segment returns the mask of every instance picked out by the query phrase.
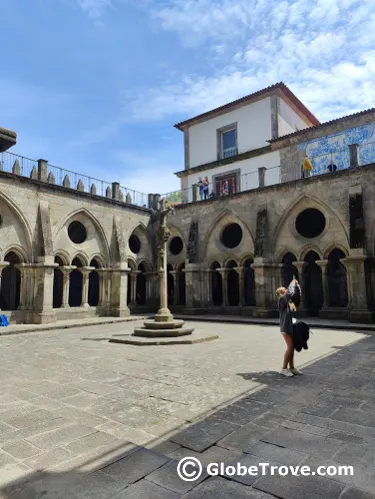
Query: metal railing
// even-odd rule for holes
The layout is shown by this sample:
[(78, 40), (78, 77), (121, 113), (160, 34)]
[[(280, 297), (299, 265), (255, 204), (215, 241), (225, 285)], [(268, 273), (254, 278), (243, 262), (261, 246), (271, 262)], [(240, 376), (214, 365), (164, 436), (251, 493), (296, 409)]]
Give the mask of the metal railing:
[(37, 172), (38, 162), (32, 159), (8, 152), (2, 152), (0, 155), (0, 170), (11, 173), (13, 173), (24, 176), (29, 176), (33, 170), (34, 167)]
[[(264, 170), (264, 184), (260, 186), (261, 177), (261, 173), (258, 171), (240, 175), (235, 182), (228, 180), (228, 178), (216, 179), (214, 183), (210, 182), (201, 188), (198, 184), (193, 184), (191, 187), (162, 194), (161, 197), (165, 197), (173, 205), (184, 204), (211, 199), (215, 199), (240, 192), (257, 189), (261, 186), (270, 186), (280, 183), (280, 166), (276, 166), (268, 169), (264, 168), (259, 170)], [(228, 187), (224, 185), (227, 180), (228, 181)]]
[[(147, 205), (148, 195), (119, 185), (119, 193), (118, 198), (114, 195), (112, 183), (56, 166), (42, 160), (37, 161), (8, 151), (0, 153), (0, 170), (22, 176), (45, 181), (46, 183), (59, 185), (71, 189), (117, 200), (143, 207)], [(43, 163), (46, 167), (45, 172), (39, 163)]]

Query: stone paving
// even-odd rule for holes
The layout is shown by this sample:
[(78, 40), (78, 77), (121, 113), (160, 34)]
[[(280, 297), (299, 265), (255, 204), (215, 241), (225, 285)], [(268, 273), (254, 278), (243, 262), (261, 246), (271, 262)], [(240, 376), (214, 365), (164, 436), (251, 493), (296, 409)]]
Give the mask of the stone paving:
[[(304, 376), (284, 380), (277, 374), (284, 347), (282, 337), (275, 326), (193, 322), (191, 326), (198, 330), (219, 335), (219, 340), (193, 345), (139, 347), (109, 343), (111, 335), (131, 332), (136, 323), (132, 322), (0, 337), (0, 467), (1, 499), (120, 499), (124, 498), (177, 499), (235, 498), (270, 499), (371, 499), (375, 490), (375, 336), (357, 332), (319, 329), (314, 332), (308, 350), (297, 355), (298, 366), (304, 366)], [(341, 464), (354, 466), (354, 476), (320, 477), (316, 476), (207, 476), (206, 467), (210, 462), (256, 466), (264, 461), (274, 465), (308, 465), (313, 470), (320, 466)], [(205, 470), (197, 482), (185, 482), (178, 477), (176, 470), (178, 461), (187, 456), (199, 458)]]

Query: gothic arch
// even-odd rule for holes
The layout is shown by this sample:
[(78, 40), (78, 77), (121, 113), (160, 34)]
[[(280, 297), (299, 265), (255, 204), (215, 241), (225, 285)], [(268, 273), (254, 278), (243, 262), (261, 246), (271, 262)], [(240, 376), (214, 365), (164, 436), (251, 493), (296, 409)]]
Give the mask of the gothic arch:
[[(237, 223), (241, 227), (243, 234), (242, 241), (238, 246), (238, 250), (241, 250), (241, 246), (250, 246), (250, 252), (254, 251), (254, 239), (248, 226), (233, 210), (225, 209), (218, 215), (211, 225), (211, 227), (204, 240), (203, 247), (204, 254), (202, 260), (213, 259), (214, 255), (209, 255), (209, 244), (212, 237), (219, 228), (219, 234), (226, 225), (232, 223)], [(220, 242), (220, 246), (216, 250), (216, 255), (219, 251), (225, 255), (226, 260), (231, 255), (233, 255), (233, 250), (228, 251)], [(223, 224), (224, 220), (228, 223)], [(238, 260), (238, 254), (235, 259)]]
[(322, 209), (329, 214), (338, 221), (346, 237), (346, 240), (349, 241), (349, 235), (344, 223), (341, 218), (336, 211), (322, 200), (313, 196), (305, 194), (300, 194), (296, 199), (292, 201), (286, 209), (284, 209), (283, 213), (275, 229), (271, 247), (275, 248), (280, 235), (280, 233), (283, 228), (291, 213), (297, 206), (305, 201), (309, 204), (318, 209)]
[(231, 255), (227, 257), (224, 262), (223, 267), (226, 268), (229, 263), (234, 262), (235, 262), (236, 265), (234, 266), (238, 267), (238, 257), (234, 256), (235, 255)]
[(138, 269), (140, 265), (143, 265), (145, 268), (147, 272), (151, 272), (153, 268), (152, 269), (152, 265), (148, 260), (144, 259), (139, 262), (138, 267)]
[(92, 227), (86, 228), (88, 232), (94, 228), (94, 237), (81, 244), (86, 249), (87, 253), (101, 253), (101, 259), (109, 263), (109, 259), (110, 251), (108, 241), (103, 228), (101, 224), (97, 218), (85, 208), (80, 208), (68, 214), (58, 228), (53, 237), (54, 243), (57, 239), (57, 244), (59, 247), (68, 245), (74, 249), (75, 244), (71, 242), (69, 238), (64, 230), (74, 218), (88, 219), (91, 223)]
[(318, 254), (320, 259), (322, 259), (322, 251), (317, 246), (311, 245), (306, 245), (302, 250), (300, 254), (300, 258), (298, 259), (303, 262), (307, 254), (311, 251), (312, 251)]
[(135, 271), (137, 268), (137, 263), (135, 259), (131, 257), (128, 257), (127, 260), (128, 266), (130, 270)]
[(102, 255), (98, 254), (94, 254), (88, 258), (89, 264), (92, 260), (96, 260), (100, 266), (101, 267), (105, 267), (105, 262)]
[(336, 243), (331, 243), (323, 252), (323, 259), (328, 259), (328, 257), (332, 250), (337, 249), (341, 250), (345, 255), (345, 257), (347, 257), (349, 253), (347, 247), (346, 249), (343, 245)]
[[(88, 266), (89, 264), (89, 259), (87, 255), (80, 251), (78, 251), (74, 253), (71, 258), (71, 262), (73, 262), (74, 259), (78, 258), (81, 262), (83, 266)], [(71, 264), (72, 266), (72, 263)]]
[(254, 255), (250, 253), (248, 253), (246, 254), (240, 258), (240, 262), (239, 266), (243, 266), (246, 261), (249, 260), (254, 260)]
[(3, 250), (3, 258), (5, 258), (9, 253), (13, 253), (16, 254), (19, 259), (21, 263), (29, 263), (28, 255), (27, 254), (24, 248), (23, 249), (20, 245), (12, 244), (11, 244)]
[(296, 258), (298, 258), (298, 251), (289, 247), (285, 247), (285, 245), (282, 250), (278, 253), (278, 255), (275, 260), (275, 263), (280, 263), (283, 259), (288, 253), (296, 255)]
[[(32, 233), (29, 223), (27, 219), (23, 213), (20, 209), (9, 196), (2, 192), (0, 192), (0, 206), (2, 201), (10, 213), (19, 223), (22, 234), (21, 238), (16, 230), (17, 237), (18, 243), (14, 242), (10, 244), (6, 249), (0, 250), (1, 256), (3, 260), (7, 252), (9, 252), (11, 247), (17, 247), (19, 252), (23, 255), (22, 257), (24, 262), (33, 262), (33, 256)], [(22, 241), (22, 236), (24, 237), (24, 241)], [(13, 226), (13, 223), (8, 225)]]
[(54, 255), (55, 258), (58, 257), (63, 261), (64, 265), (68, 266), (71, 264), (71, 260), (72, 260), (68, 253), (64, 250), (60, 249), (56, 251)]

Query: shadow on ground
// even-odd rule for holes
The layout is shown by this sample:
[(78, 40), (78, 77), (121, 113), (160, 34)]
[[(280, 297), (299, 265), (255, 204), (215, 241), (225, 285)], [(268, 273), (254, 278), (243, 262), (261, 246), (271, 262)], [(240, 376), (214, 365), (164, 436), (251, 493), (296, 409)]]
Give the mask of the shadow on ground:
[[(237, 373), (246, 380), (258, 381), (260, 388), (250, 391), (240, 398), (186, 427), (179, 429), (141, 447), (130, 443), (60, 473), (36, 472), (17, 482), (11, 483), (1, 491), (0, 499), (120, 499), (124, 498), (139, 499), (225, 499), (269, 499), (277, 497), (283, 499), (375, 499), (375, 470), (373, 465), (375, 454), (375, 336), (370, 336), (346, 347), (337, 348), (335, 353), (320, 359), (305, 367), (303, 376), (283, 378), (277, 372)], [(318, 466), (354, 465), (354, 476), (282, 476), (259, 469), (259, 475), (231, 475), (209, 476), (205, 470), (209, 462), (222, 462), (235, 466), (237, 462), (247, 467), (268, 463), (275, 466), (309, 466), (315, 473)], [(177, 476), (178, 461), (186, 457), (197, 457), (203, 465), (203, 473), (197, 481), (184, 481)]]

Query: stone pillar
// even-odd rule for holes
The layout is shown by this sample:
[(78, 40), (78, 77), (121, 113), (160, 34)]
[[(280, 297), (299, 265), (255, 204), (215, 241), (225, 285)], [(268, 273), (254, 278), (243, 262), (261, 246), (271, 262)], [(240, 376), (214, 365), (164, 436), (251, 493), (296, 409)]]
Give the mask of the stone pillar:
[(329, 290), (328, 285), (327, 272), (328, 260), (316, 260), (315, 263), (321, 268), (322, 272), (322, 276), (323, 298), (323, 305), (322, 310), (324, 309), (328, 309), (329, 307)]
[(220, 273), (220, 274), (222, 278), (222, 283), (223, 299), (222, 306), (227, 308), (228, 304), (228, 287), (227, 276), (229, 272), (232, 269), (226, 268), (219, 268), (215, 270)]
[(375, 313), (369, 310), (369, 301), (368, 290), (366, 285), (365, 264), (367, 257), (363, 249), (351, 249), (349, 256), (340, 260), (345, 265), (347, 273), (348, 295), (349, 301), (348, 305), (349, 313), (349, 320), (352, 322), (361, 322), (370, 323), (374, 321)]
[(179, 276), (180, 272), (178, 271), (170, 271), (168, 272), (172, 275), (174, 284), (174, 290), (173, 303), (172, 303), (174, 306), (178, 304), (179, 302)]
[(192, 197), (193, 202), (200, 200), (200, 193), (199, 186), (197, 184), (193, 184), (192, 187), (193, 199)]
[(126, 261), (117, 268), (112, 269), (111, 275), (110, 288), (110, 315), (118, 317), (130, 316), (130, 311), (127, 305), (127, 297), (128, 275), (130, 271), (128, 267)]
[(239, 267), (234, 267), (234, 270), (238, 273), (239, 277), (239, 306), (243, 308), (245, 301), (244, 290), (245, 292), (245, 267), (241, 266)]
[(204, 272), (205, 278), (204, 283), (205, 281), (205, 295), (204, 293), (205, 299), (205, 306), (208, 308), (213, 306), (212, 287), (211, 283), (212, 273), (216, 271), (211, 269), (206, 269)]
[(0, 292), (1, 290), (1, 282), (2, 272), (4, 268), (10, 265), (10, 263), (6, 261), (0, 261)]
[(131, 278), (131, 286), (130, 301), (129, 305), (134, 308), (137, 304), (136, 299), (136, 293), (137, 275), (141, 272), (139, 271), (132, 271), (130, 272)]
[[(274, 274), (276, 265), (268, 263), (263, 257), (256, 257), (251, 267), (254, 271), (254, 272), (256, 303), (256, 307), (253, 312), (254, 317), (276, 317), (278, 314), (276, 306), (276, 298), (275, 294), (276, 286), (275, 288), (276, 283)], [(280, 264), (277, 264), (277, 268)]]
[(120, 199), (120, 184), (117, 182), (113, 182), (112, 185), (112, 199), (119, 201)]
[(187, 263), (185, 269), (182, 271), (185, 272), (186, 292), (186, 309), (198, 309), (202, 308), (202, 278), (201, 269), (199, 264), (191, 263)]
[(110, 295), (111, 273), (111, 268), (100, 268), (95, 270), (99, 276), (99, 295), (98, 306), (100, 309), (101, 313), (107, 313), (110, 306)]
[(262, 167), (258, 168), (258, 178), (259, 188), (265, 187), (266, 181), (266, 169), (265, 167)]
[(43, 159), (39, 159), (38, 162), (38, 180), (46, 182), (47, 181), (47, 177), (48, 161)]
[(54, 270), (59, 265), (53, 261), (55, 260), (53, 256), (49, 256), (45, 257), (41, 257), (38, 263), (34, 266), (35, 272), (35, 283), (34, 312), (32, 315), (32, 322), (42, 324), (56, 322), (56, 314), (53, 308), (53, 292)]
[(62, 303), (61, 308), (69, 308), (69, 300), (70, 278), (70, 273), (78, 267), (75, 266), (63, 266), (59, 267), (63, 275), (63, 292)]
[(97, 270), (93, 267), (86, 266), (78, 269), (81, 273), (83, 277), (82, 284), (82, 294), (81, 307), (88, 308), (89, 308), (88, 300), (89, 284), (89, 275), (93, 270)]
[(300, 312), (306, 311), (306, 297), (305, 282), (304, 271), (307, 265), (307, 262), (301, 261), (296, 261), (292, 264), (297, 268), (298, 272), (298, 281), (300, 285), (301, 291), (301, 295), (300, 304), (298, 308)]

